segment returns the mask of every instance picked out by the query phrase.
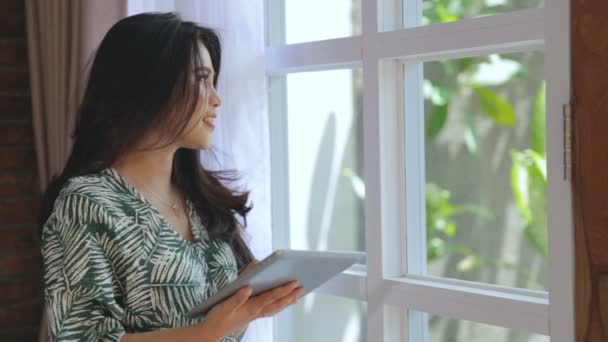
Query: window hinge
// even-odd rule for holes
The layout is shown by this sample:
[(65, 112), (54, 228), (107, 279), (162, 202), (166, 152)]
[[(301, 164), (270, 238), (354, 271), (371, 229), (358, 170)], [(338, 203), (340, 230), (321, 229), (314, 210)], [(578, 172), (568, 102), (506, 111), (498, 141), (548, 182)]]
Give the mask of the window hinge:
[(574, 142), (573, 121), (573, 107), (571, 103), (568, 103), (563, 106), (563, 127), (564, 131), (563, 138), (563, 149), (564, 153), (563, 158), (563, 162), (564, 180), (568, 182), (572, 182), (573, 166), (573, 146)]

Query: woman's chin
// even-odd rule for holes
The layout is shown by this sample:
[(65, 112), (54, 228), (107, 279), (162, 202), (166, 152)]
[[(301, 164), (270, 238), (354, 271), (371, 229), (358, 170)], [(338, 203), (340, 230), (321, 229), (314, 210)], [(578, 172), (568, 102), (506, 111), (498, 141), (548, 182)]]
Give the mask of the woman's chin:
[(211, 146), (211, 142), (209, 141), (210, 142), (206, 142), (198, 144), (197, 145), (196, 149), (203, 150), (208, 150)]
[(212, 143), (210, 139), (209, 140), (203, 141), (198, 141), (194, 142), (186, 143), (181, 146), (183, 148), (201, 150), (207, 150), (211, 147)]

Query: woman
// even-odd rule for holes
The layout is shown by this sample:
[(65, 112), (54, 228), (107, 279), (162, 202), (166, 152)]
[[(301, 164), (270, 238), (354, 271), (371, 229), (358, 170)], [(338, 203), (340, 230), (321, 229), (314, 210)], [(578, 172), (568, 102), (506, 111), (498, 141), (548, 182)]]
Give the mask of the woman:
[(220, 99), (215, 89), (220, 69), (220, 42), (213, 31), (182, 20), (174, 14), (142, 14), (123, 19), (112, 27), (103, 40), (96, 54), (77, 119), (73, 149), (64, 170), (49, 186), (45, 195), (41, 228), (42, 251), (44, 260), (45, 298), (51, 341), (73, 340), (134, 342), (139, 341), (237, 341), (248, 323), (257, 318), (274, 314), (295, 302), (303, 289), (295, 282), (251, 298), (251, 288), (244, 288), (216, 307), (204, 319), (187, 317), (188, 311), (236, 278), (239, 271), (254, 260), (241, 235), (241, 222), (246, 223), (248, 193), (236, 193), (223, 185), (235, 179), (230, 174), (207, 171), (201, 166), (198, 149), (209, 149)]

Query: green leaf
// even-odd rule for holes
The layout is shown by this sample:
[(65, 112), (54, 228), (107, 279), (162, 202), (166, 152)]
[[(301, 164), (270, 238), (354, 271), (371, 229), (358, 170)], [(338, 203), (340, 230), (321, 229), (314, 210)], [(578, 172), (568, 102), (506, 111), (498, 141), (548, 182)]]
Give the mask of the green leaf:
[(423, 84), (423, 93), (425, 100), (430, 101), (433, 105), (437, 106), (446, 105), (451, 94), (450, 90), (443, 86), (439, 85), (434, 85), (429, 79), (424, 79)]
[(530, 183), (531, 207), (533, 215), (533, 221), (526, 228), (526, 235), (529, 241), (536, 250), (543, 256), (547, 256), (548, 252), (548, 239), (547, 232), (548, 228), (547, 221), (547, 190), (546, 161), (545, 157), (540, 155), (533, 151), (527, 151), (532, 160), (531, 171)]
[(460, 0), (460, 4), (463, 9), (469, 8), (469, 7), (473, 5), (473, 1), (475, 0)]
[(459, 17), (454, 15), (450, 13), (446, 7), (443, 4), (439, 4), (434, 7), (439, 18), (441, 23), (451, 22), (459, 20)]
[(457, 68), (452, 60), (444, 60), (439, 62), (441, 64), (443, 68), (445, 73), (450, 77), (456, 77), (458, 73), (458, 72)]
[(469, 152), (476, 157), (479, 158), (480, 155), (479, 150), (479, 146), (478, 142), (479, 140), (476, 131), (475, 124), (473, 118), (471, 114), (465, 111), (465, 125), (464, 136), (465, 144)]
[(451, 192), (431, 182), (426, 184), (426, 213), (427, 261), (430, 262), (448, 253), (455, 253), (464, 255), (468, 255), (473, 252), (467, 247), (455, 245), (449, 241), (457, 234), (458, 230), (457, 224), (453, 216), (460, 214), (471, 214), (493, 219), (493, 215), (488, 209), (474, 205), (468, 205), (456, 206), (451, 203)]
[(357, 197), (361, 199), (365, 199), (365, 184), (363, 180), (351, 169), (350, 168), (346, 168), (342, 170), (342, 175), (343, 175), (349, 179), (354, 192)]
[(541, 155), (535, 151), (529, 150), (525, 151), (527, 157), (529, 158), (531, 163), (532, 163), (530, 167), (537, 173), (539, 174), (545, 184), (547, 179), (546, 162), (546, 157), (543, 155)]
[(543, 81), (538, 91), (535, 100), (534, 111), (532, 117), (531, 131), (532, 137), (532, 149), (541, 155), (546, 155), (546, 85)]
[(431, 139), (435, 138), (444, 126), (446, 121), (448, 110), (448, 106), (447, 105), (435, 106), (433, 110), (429, 115), (426, 121), (425, 131), (427, 139), (431, 140)]
[(464, 58), (457, 60), (456, 64), (457, 64), (458, 73), (460, 74), (466, 71), (469, 67), (473, 65), (478, 64), (478, 62), (476, 58)]
[(524, 151), (512, 151), (511, 154), (513, 162), (511, 173), (511, 184), (516, 206), (519, 210), (526, 224), (525, 232), (527, 240), (534, 249), (542, 256), (546, 256), (548, 251), (547, 228), (547, 204), (546, 191), (547, 187), (546, 174), (546, 162), (545, 158), (534, 151), (530, 150)]
[(516, 205), (527, 224), (532, 221), (532, 215), (530, 207), (529, 182), (529, 174), (527, 166), (525, 162), (525, 157), (521, 151), (512, 151), (511, 154), (512, 159), (511, 180), (511, 186)]
[(427, 261), (432, 261), (444, 255), (445, 255), (446, 251), (447, 251), (445, 243), (441, 238), (436, 237), (431, 239), (427, 242)]
[(448, 237), (452, 237), (456, 234), (457, 230), (457, 228), (455, 224), (454, 223), (450, 223), (448, 224), (447, 224), (444, 230), (444, 232)]
[(513, 107), (496, 93), (484, 87), (473, 87), (474, 91), (478, 97), (485, 114), (494, 120), (498, 124), (509, 127), (514, 127), (517, 123), (517, 119), (514, 113)]

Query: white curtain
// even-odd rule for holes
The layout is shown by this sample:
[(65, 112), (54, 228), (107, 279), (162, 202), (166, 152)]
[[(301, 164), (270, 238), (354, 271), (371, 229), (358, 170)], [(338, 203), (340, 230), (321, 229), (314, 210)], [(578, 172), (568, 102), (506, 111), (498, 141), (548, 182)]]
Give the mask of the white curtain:
[[(241, 186), (250, 190), (253, 208), (248, 217), (247, 232), (249, 236), (249, 244), (258, 260), (271, 253), (272, 243), (270, 213), (270, 155), (268, 125), (267, 94), (264, 59), (264, 32), (263, 1), (259, 0), (129, 0), (127, 9), (128, 15), (144, 12), (165, 12), (174, 11), (180, 13), (183, 19), (193, 21), (216, 30), (220, 36), (222, 43), (222, 64), (218, 88), (223, 103), (218, 112), (218, 119), (213, 141), (216, 158), (212, 157), (207, 152), (203, 152), (203, 162), (207, 168), (224, 169), (235, 169), (241, 172)], [(262, 319), (253, 323), (249, 328), (243, 340), (247, 342), (273, 342), (273, 323), (271, 319)]]

